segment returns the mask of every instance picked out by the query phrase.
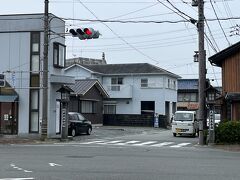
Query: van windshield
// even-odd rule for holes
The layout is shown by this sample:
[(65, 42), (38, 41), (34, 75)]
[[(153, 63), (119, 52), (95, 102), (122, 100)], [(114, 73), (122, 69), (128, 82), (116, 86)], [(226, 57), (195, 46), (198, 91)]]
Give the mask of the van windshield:
[(189, 113), (176, 113), (175, 116), (175, 121), (193, 121), (193, 114)]

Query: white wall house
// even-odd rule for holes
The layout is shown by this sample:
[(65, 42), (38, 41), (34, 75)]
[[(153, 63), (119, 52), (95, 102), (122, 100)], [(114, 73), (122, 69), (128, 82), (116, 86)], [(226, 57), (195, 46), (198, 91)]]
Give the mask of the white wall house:
[(179, 76), (170, 72), (153, 65), (146, 63), (138, 63), (134, 64), (117, 64), (95, 65), (86, 65), (74, 64), (70, 66), (65, 69), (65, 73), (70, 76), (74, 76), (76, 80), (77, 79), (94, 78), (99, 80), (102, 84), (105, 89), (109, 94), (110, 98), (104, 101), (104, 114), (133, 114), (156, 113), (169, 116), (176, 110), (177, 94), (177, 79), (180, 78)]
[[(2, 87), (0, 93), (0, 100), (1, 108), (4, 113), (1, 113), (1, 117), (9, 114), (12, 118), (0, 122), (2, 126), (7, 128), (6, 124), (12, 124), (17, 130), (9, 134), (27, 135), (30, 134), (41, 134), (41, 128), (42, 96), (42, 72), (44, 40), (44, 14), (20, 14), (16, 15), (0, 15), (0, 58), (1, 64), (0, 69), (0, 73), (5, 75), (6, 81), (9, 87)], [(65, 30), (65, 22), (59, 18), (49, 13), (50, 30), (49, 34), (48, 73), (48, 137), (54, 136), (60, 131), (59, 108), (59, 102), (56, 100), (60, 99), (60, 94), (56, 92), (63, 84), (74, 83), (74, 78), (64, 75), (63, 69), (65, 65), (65, 38), (61, 35)], [(17, 103), (15, 115), (10, 108), (6, 110), (4, 103)], [(3, 92), (9, 89), (12, 89), (15, 93), (15, 98), (7, 98)], [(0, 133), (7, 132), (9, 131), (0, 131)]]

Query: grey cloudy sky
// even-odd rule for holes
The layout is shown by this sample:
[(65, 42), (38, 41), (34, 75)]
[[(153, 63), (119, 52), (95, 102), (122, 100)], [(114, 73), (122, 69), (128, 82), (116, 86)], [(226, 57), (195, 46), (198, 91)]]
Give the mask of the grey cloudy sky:
[[(105, 52), (106, 58), (108, 63), (140, 63), (145, 62), (153, 64), (177, 74), (185, 78), (198, 78), (198, 63), (193, 62), (194, 51), (198, 50), (198, 39), (196, 26), (188, 22), (182, 22), (189, 18), (185, 14), (195, 19), (198, 19), (198, 15), (197, 8), (191, 6), (191, 0), (95, 0), (49, 0), (49, 6), (50, 12), (62, 18), (66, 19), (66, 29), (84, 27), (91, 27), (99, 31), (102, 35), (99, 39), (82, 41), (77, 38), (66, 36), (67, 54), (67, 58), (78, 57), (101, 58), (103, 52)], [(205, 16), (208, 20), (205, 27), (205, 31), (212, 44), (206, 42), (205, 47), (207, 54), (207, 58), (219, 51), (239, 41), (239, 35), (232, 35), (231, 30), (237, 30), (233, 27), (240, 24), (240, 14), (239, 10), (240, 4), (240, 0), (205, 0)], [(8, 0), (1, 2), (0, 14), (41, 13), (44, 11), (44, 0)], [(213, 67), (207, 62), (207, 78), (214, 79), (213, 85), (221, 85), (221, 68)], [(123, 22), (98, 22), (80, 21), (83, 20), (97, 20), (114, 20)], [(176, 10), (173, 6), (177, 7), (183, 14), (178, 15)], [(139, 23), (139, 21), (155, 21), (150, 23)], [(133, 21), (136, 23), (123, 23), (126, 21)], [(218, 23), (217, 16), (220, 20)]]

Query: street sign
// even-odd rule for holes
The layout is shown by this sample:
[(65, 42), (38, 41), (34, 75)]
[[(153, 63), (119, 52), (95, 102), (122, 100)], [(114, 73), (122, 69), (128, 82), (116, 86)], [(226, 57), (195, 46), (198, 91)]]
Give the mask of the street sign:
[(215, 111), (211, 110), (209, 112), (209, 130), (214, 130), (214, 122), (215, 124), (214, 119), (214, 112)]

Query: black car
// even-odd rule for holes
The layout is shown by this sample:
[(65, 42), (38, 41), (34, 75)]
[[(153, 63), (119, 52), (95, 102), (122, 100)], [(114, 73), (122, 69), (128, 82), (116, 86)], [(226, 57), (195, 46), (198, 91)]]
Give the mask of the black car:
[(82, 114), (75, 112), (69, 112), (68, 115), (68, 135), (72, 136), (75, 137), (73, 136), (83, 133), (87, 133), (85, 134), (90, 135), (92, 131), (92, 126), (90, 121), (85, 118)]

